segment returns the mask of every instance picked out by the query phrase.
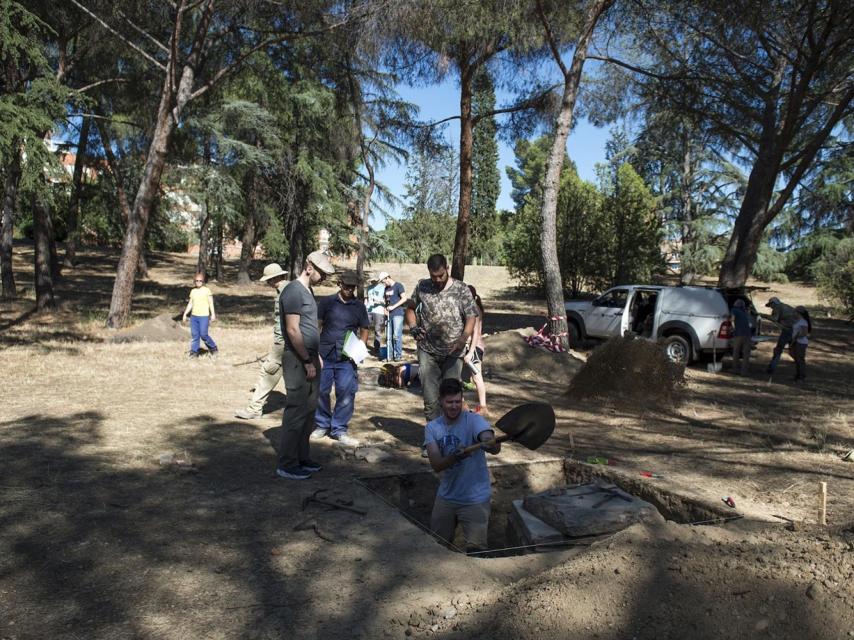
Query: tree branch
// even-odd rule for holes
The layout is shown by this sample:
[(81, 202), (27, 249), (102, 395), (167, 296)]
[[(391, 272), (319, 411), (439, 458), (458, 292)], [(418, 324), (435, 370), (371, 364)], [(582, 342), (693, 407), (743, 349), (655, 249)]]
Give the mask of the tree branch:
[(156, 46), (163, 51), (168, 54), (170, 49), (150, 34), (139, 27), (126, 16), (122, 11), (118, 11), (118, 14), (126, 21), (129, 26), (141, 35), (151, 41)]
[(553, 57), (565, 78), (568, 74), (568, 70), (563, 62), (550, 25), (543, 9), (541, 0), (537, 0), (536, 3), (537, 12), (543, 25), (549, 46)]
[(132, 49), (141, 55), (151, 63), (163, 71), (166, 71), (166, 67), (160, 62), (110, 26), (98, 16), (80, 3), (78, 0), (69, 0), (81, 10), (88, 15)]

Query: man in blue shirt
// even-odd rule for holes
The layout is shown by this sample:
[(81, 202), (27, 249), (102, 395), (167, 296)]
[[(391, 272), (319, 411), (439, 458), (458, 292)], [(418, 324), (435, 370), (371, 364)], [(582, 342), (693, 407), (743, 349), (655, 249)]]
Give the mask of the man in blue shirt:
[[(500, 443), (494, 443), (494, 432), (489, 424), (481, 415), (463, 410), (462, 383), (457, 379), (449, 378), (442, 381), (439, 388), (440, 415), (426, 425), (425, 444), (428, 457), (433, 471), (442, 472), (431, 518), (431, 530), (446, 542), (452, 543), (457, 523), (461, 523), (467, 551), (486, 548), (491, 496), (491, 485), (484, 450), (496, 455), (500, 450)], [(478, 442), (487, 443), (472, 453), (462, 453), (463, 449)]]
[[(738, 299), (734, 302), (731, 313), (734, 328), (732, 342), (733, 361), (732, 368), (737, 375), (748, 375), (751, 346), (751, 332), (750, 317), (746, 310), (745, 300)], [(739, 361), (742, 362), (739, 368)]]
[[(321, 329), (319, 344), (319, 352), (322, 362), (318, 400), (315, 416), (315, 429), (311, 436), (312, 441), (329, 436), (343, 446), (354, 447), (359, 445), (358, 441), (347, 433), (349, 422), (354, 412), (355, 395), (358, 390), (358, 378), (357, 365), (343, 354), (343, 345), (346, 333), (351, 332), (367, 344), (370, 323), (365, 305), (354, 296), (358, 282), (353, 274), (344, 274), (341, 278), (339, 292), (321, 299), (318, 305), (318, 319)], [(332, 410), (330, 395), (334, 385), (336, 401)]]
[(386, 308), (391, 331), (389, 332), (390, 342), (387, 346), (387, 360), (397, 362), (402, 361), (402, 337), (405, 312), (404, 304), (408, 298), (403, 285), (386, 273), (382, 281), (385, 285), (385, 294)]

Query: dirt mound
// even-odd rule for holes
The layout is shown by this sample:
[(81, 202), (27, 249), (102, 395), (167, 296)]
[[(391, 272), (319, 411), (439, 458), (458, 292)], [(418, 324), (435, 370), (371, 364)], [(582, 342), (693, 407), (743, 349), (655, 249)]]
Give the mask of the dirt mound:
[(136, 342), (140, 341), (155, 342), (184, 341), (189, 339), (189, 332), (177, 322), (168, 314), (161, 314), (136, 326), (121, 330), (112, 338), (111, 342), (119, 343)]
[(526, 379), (545, 379), (552, 382), (567, 383), (581, 368), (581, 361), (566, 353), (554, 353), (541, 347), (530, 347), (523, 338), (536, 332), (531, 328), (517, 330), (511, 330), (497, 333), (484, 337), (486, 348), (486, 370), (498, 376), (511, 376)]
[(607, 399), (615, 402), (646, 406), (671, 406), (676, 403), (680, 390), (685, 386), (684, 367), (669, 361), (660, 347), (652, 341), (630, 337), (611, 338), (595, 349), (586, 362), (570, 382), (568, 395), (575, 399), (584, 400), (592, 398)]

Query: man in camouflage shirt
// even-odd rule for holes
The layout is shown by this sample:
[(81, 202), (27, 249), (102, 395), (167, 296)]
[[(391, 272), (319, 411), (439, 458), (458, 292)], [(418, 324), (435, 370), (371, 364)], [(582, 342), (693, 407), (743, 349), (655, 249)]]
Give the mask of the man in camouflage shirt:
[(247, 407), (235, 412), (235, 417), (242, 419), (252, 419), (262, 417), (263, 409), (270, 393), (282, 378), (282, 361), (285, 344), (281, 329), (279, 299), (282, 290), (287, 283), (287, 274), (278, 263), (271, 263), (264, 268), (262, 277), (258, 280), (265, 283), (276, 290), (276, 297), (274, 303), (274, 316), (273, 343), (269, 351), (261, 361), (260, 371), (251, 400)]
[(466, 345), (472, 334), (478, 312), (472, 295), (466, 284), (450, 277), (446, 258), (440, 254), (434, 254), (427, 260), (427, 268), (431, 278), (419, 281), (406, 307), (406, 323), (416, 341), (423, 395), (425, 419), (428, 423), (439, 416), (439, 387), (442, 380), (450, 378), (460, 379), (462, 369), (462, 358)]

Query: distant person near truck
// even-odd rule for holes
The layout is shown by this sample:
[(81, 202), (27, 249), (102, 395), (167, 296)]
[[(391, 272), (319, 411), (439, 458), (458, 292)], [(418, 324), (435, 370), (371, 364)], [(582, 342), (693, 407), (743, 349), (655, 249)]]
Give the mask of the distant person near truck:
[(776, 369), (783, 352), (791, 344), (793, 335), (792, 330), (794, 325), (801, 317), (794, 308), (781, 302), (779, 298), (775, 296), (770, 298), (765, 306), (772, 310), (771, 315), (765, 317), (776, 324), (780, 327), (780, 334), (773, 351), (772, 359), (766, 370), (767, 374), (772, 375)]
[(744, 299), (736, 299), (731, 310), (731, 316), (733, 324), (733, 336), (731, 341), (733, 358), (732, 369), (735, 374), (744, 376), (748, 375), (752, 341), (752, 331), (750, 321), (750, 317), (747, 311)]

